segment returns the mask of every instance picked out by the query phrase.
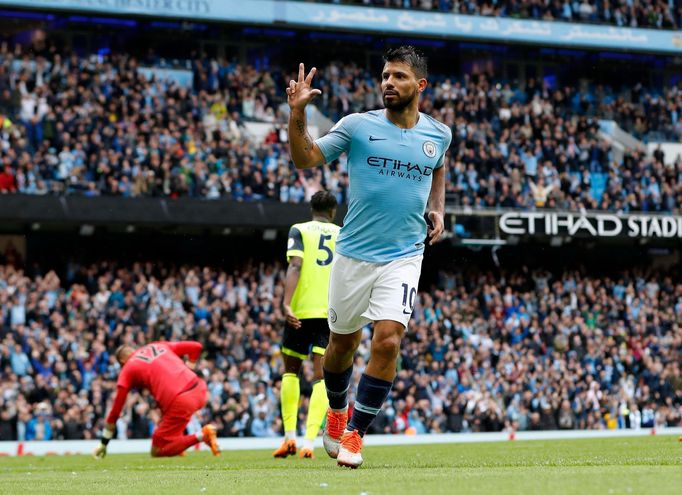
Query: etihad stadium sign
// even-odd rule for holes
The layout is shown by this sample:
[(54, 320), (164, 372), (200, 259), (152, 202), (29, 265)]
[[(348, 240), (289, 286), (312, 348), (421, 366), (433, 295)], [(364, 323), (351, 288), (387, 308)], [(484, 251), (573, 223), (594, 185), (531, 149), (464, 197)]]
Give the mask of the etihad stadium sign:
[(593, 213), (589, 214), (558, 212), (529, 212), (520, 211), (502, 213), (498, 219), (498, 226), (501, 232), (507, 235), (530, 236), (574, 236), (606, 238), (611, 237), (677, 239), (682, 239), (682, 216), (673, 216), (638, 214), (621, 215), (605, 213)]

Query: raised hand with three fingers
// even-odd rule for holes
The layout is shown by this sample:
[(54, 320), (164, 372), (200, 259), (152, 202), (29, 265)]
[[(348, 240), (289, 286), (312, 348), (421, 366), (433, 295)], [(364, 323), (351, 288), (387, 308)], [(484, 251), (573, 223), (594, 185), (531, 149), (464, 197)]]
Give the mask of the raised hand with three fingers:
[(316, 96), (321, 95), (321, 91), (311, 87), (312, 80), (316, 72), (316, 67), (312, 68), (307, 76), (305, 76), (305, 71), (304, 64), (300, 62), (299, 66), (298, 81), (290, 80), (289, 85), (286, 89), (288, 104), (292, 110), (301, 110)]

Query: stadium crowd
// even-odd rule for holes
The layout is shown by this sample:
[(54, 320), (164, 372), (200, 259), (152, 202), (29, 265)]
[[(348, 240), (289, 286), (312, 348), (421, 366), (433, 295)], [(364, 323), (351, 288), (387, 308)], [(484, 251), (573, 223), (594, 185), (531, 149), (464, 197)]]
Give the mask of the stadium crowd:
[(674, 0), (617, 0), (612, 2), (608, 0), (472, 0), (465, 1), (454, 0), (302, 0), (324, 3), (407, 9), (482, 16), (503, 17), (549, 21), (556, 21), (614, 25), (618, 27), (625, 27), (659, 29), (679, 29), (682, 11), (680, 3)]
[[(278, 71), (258, 71), (254, 67), (208, 59), (192, 62), (192, 89), (168, 80), (147, 80), (135, 58), (121, 55), (81, 57), (61, 54), (54, 47), (36, 53), (2, 43), (0, 53), (0, 193), (151, 196), (303, 202), (322, 186), (334, 192), (341, 203), (346, 200), (348, 181), (345, 158), (313, 171), (296, 171), (289, 161), (283, 87), (292, 75)], [(659, 95), (637, 85), (625, 96), (601, 86), (582, 92), (570, 87), (553, 87), (531, 80), (519, 88), (484, 74), (467, 74), (459, 78), (435, 77), (423, 100), (422, 110), (452, 126), (454, 135), (449, 157), (449, 199), (465, 206), (588, 209), (677, 212), (681, 203), (682, 159), (666, 167), (662, 153), (649, 157), (637, 150), (629, 151), (618, 161), (606, 140), (599, 135), (597, 117), (611, 119), (641, 138), (651, 132), (679, 136), (682, 131), (682, 95), (676, 86)], [(317, 104), (333, 122), (352, 112), (376, 108), (382, 104), (377, 77), (354, 65), (332, 63), (320, 69), (316, 84), (324, 91)], [(243, 124), (248, 121), (268, 122), (273, 126), (264, 139), (254, 139)]]
[[(375, 433), (410, 433), (518, 430), (632, 428), (682, 425), (682, 285), (673, 272), (633, 270), (614, 277), (592, 276), (577, 270), (558, 273), (520, 268), (508, 271), (442, 271), (437, 286), (419, 294), (412, 321), (404, 338), (398, 373), (390, 398), (371, 429)], [(69, 264), (60, 277), (55, 271), (32, 268), (30, 273), (17, 266), (21, 261), (13, 255), (14, 264), (0, 260), (0, 440), (35, 440), (95, 438), (111, 402), (119, 369), (112, 352), (121, 343), (140, 345), (158, 339), (202, 341), (205, 352), (197, 368), (208, 384), (210, 400), (197, 422), (214, 421), (222, 436), (277, 436), (281, 431), (278, 398), (282, 372), (281, 340), (284, 267), (282, 263), (248, 262), (232, 269), (141, 263), (124, 265), (109, 261), (85, 265)], [(148, 438), (160, 414), (147, 393), (133, 393), (117, 425), (119, 438)], [(365, 367), (370, 339), (370, 330), (365, 328), (355, 367), (356, 382)], [(304, 366), (302, 376), (303, 407), (311, 390), (312, 369)]]

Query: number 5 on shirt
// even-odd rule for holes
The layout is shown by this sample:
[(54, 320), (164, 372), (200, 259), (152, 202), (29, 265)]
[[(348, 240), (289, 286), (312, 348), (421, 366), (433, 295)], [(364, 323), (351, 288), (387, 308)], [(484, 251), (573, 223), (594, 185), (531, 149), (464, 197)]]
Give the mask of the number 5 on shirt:
[(333, 252), (325, 243), (332, 239), (332, 235), (321, 234), (319, 239), (319, 243), (318, 248), (320, 251), (324, 251), (325, 254), (323, 259), (318, 258), (316, 261), (318, 265), (323, 266), (327, 266), (332, 262), (333, 258)]

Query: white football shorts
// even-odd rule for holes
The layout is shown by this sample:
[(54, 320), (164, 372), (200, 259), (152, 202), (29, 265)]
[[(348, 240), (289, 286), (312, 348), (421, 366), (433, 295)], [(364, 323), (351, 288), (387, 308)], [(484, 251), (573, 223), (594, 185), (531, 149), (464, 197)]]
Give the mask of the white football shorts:
[(354, 333), (372, 321), (387, 320), (396, 321), (406, 326), (411, 316), (416, 299), (423, 255), (408, 257), (381, 264), (361, 261), (346, 257), (337, 253), (334, 258), (331, 272), (329, 290), (329, 309), (328, 322), (332, 333), (347, 334)]

